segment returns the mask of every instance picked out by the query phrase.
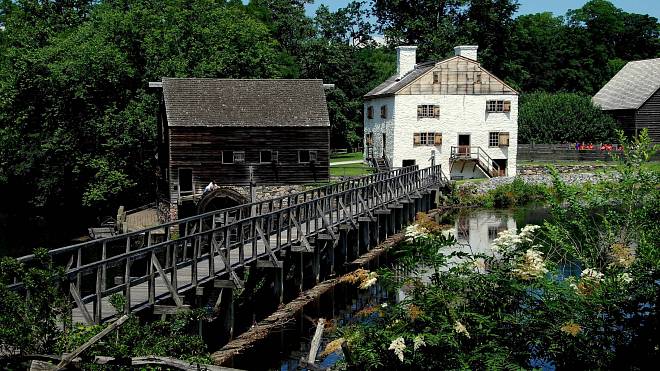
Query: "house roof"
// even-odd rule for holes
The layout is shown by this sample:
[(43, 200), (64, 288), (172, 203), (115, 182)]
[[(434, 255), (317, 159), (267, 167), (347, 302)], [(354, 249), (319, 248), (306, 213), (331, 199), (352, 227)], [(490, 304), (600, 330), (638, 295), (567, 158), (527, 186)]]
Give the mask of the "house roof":
[[(461, 56), (453, 56), (444, 60), (436, 62), (426, 62), (415, 65), (414, 69), (406, 74), (400, 79), (396, 75), (392, 76), (365, 95), (364, 98), (368, 99), (377, 97), (394, 95), (406, 87), (411, 84), (437, 66), (446, 64), (451, 61), (455, 62), (466, 61), (475, 65), (481, 71), (489, 75), (492, 80), (496, 81), (500, 84), (502, 89), (499, 93), (518, 94), (515, 90), (509, 86), (504, 82), (482, 67), (477, 61)], [(496, 92), (491, 92), (489, 91), (482, 94), (499, 94)]]
[(426, 63), (417, 64), (414, 69), (406, 74), (400, 79), (398, 79), (398, 75), (395, 74), (367, 93), (364, 97), (367, 98), (382, 96), (392, 95), (430, 70), (435, 66), (436, 62), (424, 62)]
[(265, 79), (221, 79), (199, 78), (162, 78), (162, 86), (166, 112), (169, 126), (217, 126), (221, 127), (272, 126), (298, 126), (302, 127), (321, 126), (330, 127), (324, 88), (321, 80)]
[(660, 58), (628, 62), (593, 98), (593, 102), (604, 110), (639, 109), (660, 87)]

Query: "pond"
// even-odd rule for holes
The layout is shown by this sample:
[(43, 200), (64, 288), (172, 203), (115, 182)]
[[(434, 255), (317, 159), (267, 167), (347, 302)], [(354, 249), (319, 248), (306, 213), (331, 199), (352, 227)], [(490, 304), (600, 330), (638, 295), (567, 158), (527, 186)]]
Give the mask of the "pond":
[[(251, 350), (235, 358), (232, 367), (254, 370), (292, 370), (299, 369), (300, 360), (307, 357), (315, 328), (310, 319), (324, 318), (333, 320), (333, 326), (341, 326), (350, 322), (364, 320), (356, 313), (365, 308), (403, 299), (403, 292), (389, 293), (378, 285), (374, 285), (368, 290), (360, 290), (351, 286), (340, 285), (306, 307), (286, 326), (271, 335)], [(446, 230), (456, 236), (457, 244), (454, 248), (473, 253), (489, 252), (489, 246), (498, 233), (507, 229), (519, 229), (529, 224), (541, 224), (548, 216), (548, 210), (533, 206), (514, 210), (497, 210), (471, 209), (448, 213), (438, 216), (437, 221), (447, 226)], [(318, 362), (321, 367), (330, 367), (341, 359), (341, 355), (333, 353)], [(321, 352), (330, 339), (325, 331), (320, 350)], [(386, 258), (380, 261), (380, 265), (392, 263)], [(374, 265), (371, 269), (378, 268)]]

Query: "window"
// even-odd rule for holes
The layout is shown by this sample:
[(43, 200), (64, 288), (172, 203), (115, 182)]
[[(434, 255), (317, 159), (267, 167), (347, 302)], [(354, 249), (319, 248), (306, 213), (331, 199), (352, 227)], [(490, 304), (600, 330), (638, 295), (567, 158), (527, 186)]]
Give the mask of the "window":
[(489, 147), (498, 147), (499, 145), (499, 132), (490, 132), (489, 135)]
[(491, 100), (487, 101), (486, 106), (487, 112), (510, 112), (511, 107), (511, 103), (510, 101), (498, 100)]
[(300, 150), (298, 151), (299, 157), (299, 163), (305, 163), (316, 162), (317, 160), (317, 151), (305, 150)]
[(273, 152), (269, 150), (263, 150), (261, 151), (260, 152), (260, 163), (269, 163), (273, 162)]
[(245, 152), (243, 151), (234, 151), (234, 163), (244, 163), (245, 161)]
[(438, 105), (418, 105), (417, 110), (417, 117), (420, 118), (438, 118), (440, 113), (440, 109)]
[(440, 84), (441, 82), (441, 71), (434, 71), (433, 74), (433, 84)]
[(506, 225), (500, 225), (498, 226), (489, 226), (488, 229), (488, 238), (489, 242), (491, 242), (498, 237), (499, 233), (503, 232), (503, 231), (507, 230), (507, 229)]
[(192, 169), (178, 169), (178, 175), (179, 193), (188, 193), (193, 192)]
[(387, 105), (382, 105), (381, 108), (381, 115), (380, 113), (381, 118), (387, 118)]
[(497, 146), (504, 147), (508, 147), (509, 145), (509, 133), (507, 132), (490, 132), (489, 135), (489, 147), (499, 147)]
[(234, 162), (234, 151), (223, 151), (222, 154), (222, 163), (225, 164), (233, 164)]
[(442, 133), (428, 132), (424, 132), (420, 133), (413, 133), (413, 146), (435, 146), (442, 145)]
[(373, 146), (373, 133), (367, 133), (366, 136), (366, 146)]
[(373, 117), (373, 106), (369, 106), (367, 109), (367, 117), (368, 119), (372, 119)]
[(402, 167), (405, 167), (414, 166), (416, 162), (414, 159), (405, 159), (403, 160), (402, 161)]

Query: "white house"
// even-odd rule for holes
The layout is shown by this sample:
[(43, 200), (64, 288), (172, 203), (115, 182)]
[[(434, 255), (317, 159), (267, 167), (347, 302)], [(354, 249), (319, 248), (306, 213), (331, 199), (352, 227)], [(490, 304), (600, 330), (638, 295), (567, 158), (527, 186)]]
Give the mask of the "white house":
[(454, 179), (500, 176), (514, 176), (516, 172), (518, 93), (504, 82), (480, 66), (477, 60), (477, 46), (456, 46), (455, 56), (439, 62), (416, 63), (416, 46), (401, 46), (397, 49), (397, 73), (365, 95), (364, 111), (365, 157), (374, 163), (394, 167), (417, 165), (425, 167), (441, 163), (443, 171)]

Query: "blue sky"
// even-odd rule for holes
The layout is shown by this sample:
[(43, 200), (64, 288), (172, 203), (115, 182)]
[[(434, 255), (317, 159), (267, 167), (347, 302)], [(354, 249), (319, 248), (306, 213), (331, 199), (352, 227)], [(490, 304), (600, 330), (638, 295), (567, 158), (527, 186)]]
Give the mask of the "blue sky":
[[(587, 0), (519, 0), (520, 6), (518, 14), (527, 14), (548, 11), (552, 12), (556, 15), (564, 15), (568, 9), (573, 9), (580, 8)], [(609, 0), (616, 6), (628, 12), (644, 14), (648, 14), (660, 19), (660, 0)], [(319, 4), (325, 4), (329, 6), (331, 10), (335, 10), (346, 5), (351, 0), (316, 0), (314, 5), (308, 6), (308, 14), (312, 16)]]

